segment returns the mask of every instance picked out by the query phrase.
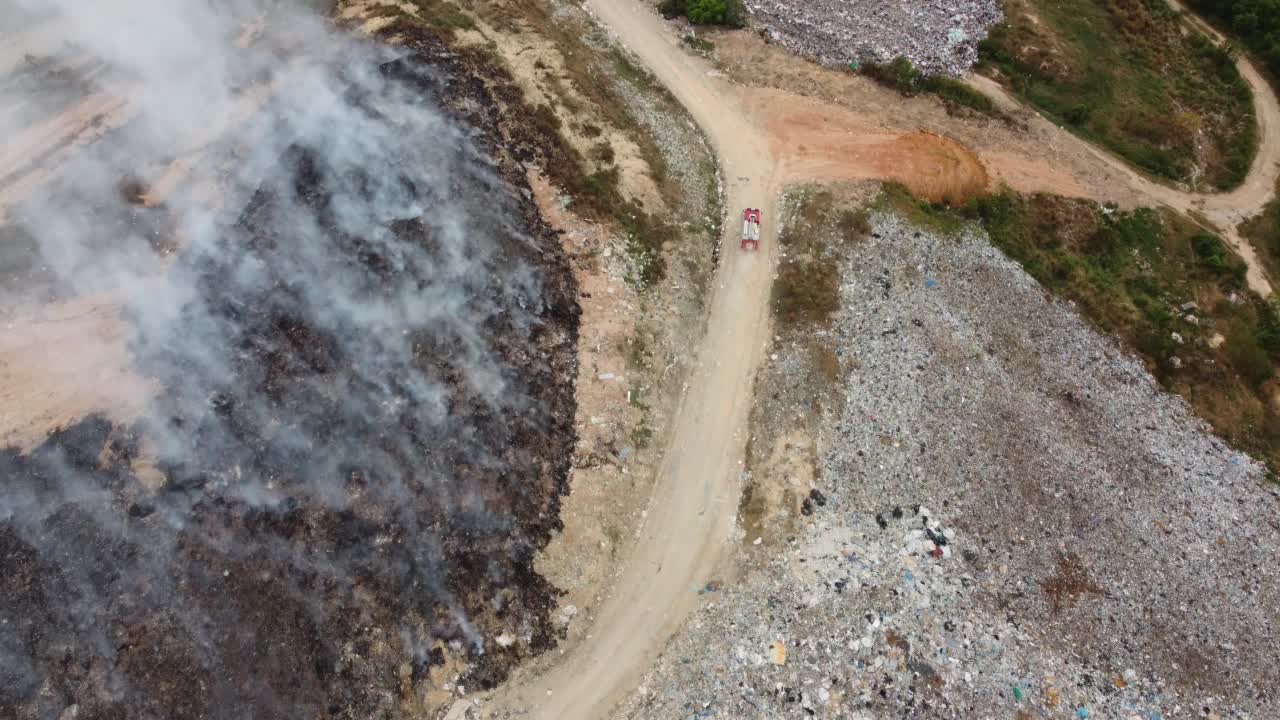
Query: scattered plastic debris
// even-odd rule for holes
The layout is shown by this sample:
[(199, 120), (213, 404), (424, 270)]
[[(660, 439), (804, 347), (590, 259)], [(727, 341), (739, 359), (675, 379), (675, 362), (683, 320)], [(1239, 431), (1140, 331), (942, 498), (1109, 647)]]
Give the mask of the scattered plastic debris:
[[(765, 510), (781, 518), (766, 552), (749, 552), (753, 569), (692, 615), (644, 681), (656, 692), (626, 701), (620, 719), (681, 718), (713, 699), (717, 718), (892, 717), (1041, 718), (1161, 720), (1151, 709), (1182, 707), (1189, 719), (1210, 701), (1182, 660), (1190, 654), (1232, 672), (1213, 677), (1213, 706), (1233, 708), (1221, 720), (1268, 719), (1275, 714), (1273, 608), (1280, 606), (1280, 564), (1258, 561), (1280, 555), (1280, 501), (1257, 463), (1212, 435), (1181, 399), (1166, 393), (1137, 359), (1091, 329), (1072, 307), (1053, 298), (976, 233), (940, 238), (884, 216), (872, 216), (875, 232), (841, 268), (841, 307), (821, 333), (781, 337), (769, 349), (780, 357), (760, 371), (751, 435), (761, 450), (748, 472), (757, 483), (766, 475), (769, 438), (781, 443), (817, 440), (810, 480), (778, 477), (788, 502)], [(797, 382), (811, 376), (815, 342), (853, 370), (843, 384)], [(817, 483), (828, 504), (805, 519), (794, 510)], [(938, 283), (928, 290), (920, 273), (925, 266)], [(1159, 605), (1161, 626), (1153, 626), (1152, 603)], [(894, 289), (886, 298), (879, 278), (885, 276)]]
[(860, 62), (886, 62), (902, 55), (927, 74), (962, 75), (977, 61), (977, 44), (987, 36), (987, 30), (1004, 18), (997, 0), (915, 0), (899, 3), (880, 0), (807, 0), (803, 4), (781, 0), (750, 0), (753, 22), (764, 26), (772, 38), (794, 51), (831, 65), (846, 64), (856, 71)]
[(781, 640), (775, 640), (771, 646), (771, 660), (774, 665), (782, 666), (786, 664), (786, 657), (787, 653), (786, 646)]

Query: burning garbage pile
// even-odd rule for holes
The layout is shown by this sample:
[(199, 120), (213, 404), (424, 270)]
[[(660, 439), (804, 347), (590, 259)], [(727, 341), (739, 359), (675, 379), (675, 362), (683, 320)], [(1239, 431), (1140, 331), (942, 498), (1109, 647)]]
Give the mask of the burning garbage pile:
[(749, 0), (748, 5), (756, 22), (769, 30), (772, 37), (790, 49), (828, 64), (841, 64), (853, 61), (885, 63), (904, 56), (924, 73), (957, 76), (967, 72), (977, 60), (977, 45), (986, 37), (988, 29), (1004, 19), (1000, 4), (994, 0), (932, 0), (892, 3), (881, 0), (805, 0), (786, 2), (778, 0)]
[[(220, 214), (179, 195), (164, 208), (183, 240), (162, 279), (135, 293), (128, 310), (136, 369), (161, 387), (146, 418), (127, 428), (93, 415), (59, 430), (33, 451), (0, 450), (0, 717), (397, 717), (423, 700), (435, 668), (470, 668), (459, 683), (493, 684), (517, 661), (553, 644), (553, 588), (532, 570), (533, 555), (556, 526), (571, 448), (577, 311), (571, 277), (554, 236), (519, 189), (524, 181), (487, 127), (466, 128), (449, 108), (491, 106), (480, 85), (458, 80), (460, 69), (440, 47), (406, 54), (333, 36), (315, 24), (316, 57), (289, 65), (270, 104), (214, 154), (237, 161)], [(168, 114), (152, 96), (144, 101), (145, 128), (107, 139), (115, 144), (15, 216), (42, 248), (57, 247), (60, 281), (74, 289), (88, 266), (117, 284), (138, 281), (124, 262), (145, 238), (94, 239), (95, 218), (119, 202), (117, 158), (153, 151), (139, 145), (191, 111)], [(185, 1), (150, 8), (162, 14), (184, 12)], [(71, 197), (97, 197), (96, 204), (59, 202)], [(243, 61), (229, 54), (220, 59), (243, 71)]]

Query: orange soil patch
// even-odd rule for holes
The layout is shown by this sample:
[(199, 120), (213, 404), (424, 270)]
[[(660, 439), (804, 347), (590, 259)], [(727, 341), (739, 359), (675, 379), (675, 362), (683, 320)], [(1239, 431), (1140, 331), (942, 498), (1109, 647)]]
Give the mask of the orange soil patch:
[(777, 157), (783, 158), (781, 172), (787, 182), (863, 179), (886, 179), (901, 182), (918, 196), (937, 202), (961, 203), (987, 192), (991, 184), (986, 168), (974, 153), (954, 140), (927, 131), (895, 131), (871, 124), (864, 118), (836, 107), (773, 90), (748, 90), (747, 106), (760, 110), (762, 125), (769, 134)]
[(128, 329), (121, 315), (121, 303), (115, 298), (85, 297), (32, 310), (26, 309), (0, 318), (0, 427), (0, 444), (30, 449), (39, 444), (49, 432), (97, 411), (117, 422), (128, 423), (140, 417), (157, 387), (133, 372), (127, 347)]

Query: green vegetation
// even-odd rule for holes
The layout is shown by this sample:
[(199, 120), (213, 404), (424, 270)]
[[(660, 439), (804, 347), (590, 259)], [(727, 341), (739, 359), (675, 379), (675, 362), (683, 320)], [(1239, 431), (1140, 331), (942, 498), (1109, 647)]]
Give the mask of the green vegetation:
[(683, 16), (694, 24), (711, 25), (724, 25), (734, 27), (744, 27), (746, 23), (746, 11), (742, 0), (663, 0), (659, 7), (660, 14), (668, 18)]
[(697, 54), (704, 56), (708, 56), (714, 51), (715, 47), (714, 43), (692, 34), (687, 34), (682, 37), (682, 42), (693, 51)]
[(959, 233), (965, 225), (965, 219), (949, 209), (947, 205), (923, 200), (916, 197), (904, 186), (896, 182), (888, 182), (883, 185), (882, 193), (876, 203), (876, 208), (893, 212), (917, 227), (946, 235)]
[(995, 117), (1003, 116), (987, 96), (963, 83), (945, 76), (925, 76), (905, 57), (900, 57), (887, 64), (865, 63), (860, 67), (861, 73), (909, 98), (922, 93), (934, 94), (943, 100), (949, 110), (959, 107), (966, 107), (983, 114)]
[[(785, 256), (780, 262), (771, 297), (772, 310), (780, 325), (792, 328), (825, 325), (834, 311), (839, 308), (839, 252), (863, 239), (870, 231), (868, 211), (837, 211), (832, 193), (825, 191), (815, 192), (809, 191), (800, 194), (786, 212), (792, 218), (780, 232), (779, 241), (785, 251)], [(831, 235), (829, 228), (835, 228), (835, 237)]]
[(1187, 5), (1209, 18), (1221, 24), (1256, 55), (1272, 78), (1280, 77), (1280, 3), (1275, 0), (1188, 0)]
[(374, 13), (380, 12), (399, 16), (412, 23), (449, 34), (457, 30), (471, 30), (475, 28), (475, 23), (459, 6), (447, 0), (410, 0), (418, 9), (419, 13), (417, 17), (405, 13), (397, 6), (392, 5), (373, 8)]
[(1257, 137), (1251, 93), (1235, 67), (1231, 54), (1197, 32), (1183, 33), (1188, 25), (1162, 0), (1016, 0), (1008, 4), (1007, 22), (995, 28), (979, 50), (983, 66), (1003, 73), (1013, 91), (1060, 124), (1105, 147), (1154, 176), (1195, 185), (1199, 189), (1226, 189), (1238, 185), (1245, 178), (1257, 147)]
[(1259, 259), (1269, 275), (1273, 278), (1280, 278), (1280, 186), (1277, 186), (1277, 196), (1270, 201), (1260, 215), (1240, 225), (1239, 230), (1242, 236), (1249, 240)]
[[(956, 222), (971, 219), (982, 223), (992, 242), (1049, 290), (1073, 301), (1100, 330), (1122, 338), (1143, 357), (1158, 380), (1169, 390), (1178, 393), (1228, 441), (1280, 469), (1280, 416), (1272, 399), (1280, 387), (1274, 377), (1274, 367), (1280, 360), (1280, 309), (1246, 291), (1244, 263), (1217, 236), (1173, 211), (1145, 209), (1126, 211), (1101, 208), (1090, 202), (1045, 195), (1024, 196), (1003, 192), (950, 212)], [(930, 213), (948, 213), (931, 205)]]

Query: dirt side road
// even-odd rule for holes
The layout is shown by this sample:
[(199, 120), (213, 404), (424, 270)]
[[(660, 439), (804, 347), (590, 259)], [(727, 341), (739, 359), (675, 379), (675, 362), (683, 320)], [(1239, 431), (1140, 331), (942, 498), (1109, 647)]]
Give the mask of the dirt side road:
[[(1270, 279), (1266, 277), (1252, 247), (1237, 232), (1236, 228), (1242, 221), (1259, 213), (1274, 195), (1277, 181), (1280, 177), (1280, 103), (1271, 87), (1247, 57), (1241, 54), (1236, 62), (1238, 71), (1251, 89), (1258, 123), (1259, 145), (1248, 175), (1239, 187), (1229, 192), (1212, 194), (1188, 193), (1150, 179), (1123, 160), (1067, 131), (1061, 129), (1037, 113), (1035, 122), (1056, 130), (1062, 141), (1076, 147), (1078, 152), (1090, 154), (1121, 175), (1131, 189), (1155, 203), (1162, 204), (1183, 212), (1194, 211), (1203, 215), (1215, 224), (1233, 248), (1246, 262), (1248, 269), (1247, 280), (1251, 289), (1263, 297), (1268, 297), (1273, 289)], [(993, 99), (1000, 108), (1006, 111), (1021, 109), (1024, 105), (994, 80), (975, 74), (966, 79), (969, 84)], [(1218, 43), (1226, 42), (1222, 36), (1175, 0), (1168, 3), (1177, 10), (1186, 14), (1192, 24)]]
[[(698, 600), (697, 588), (716, 576), (734, 527), (753, 378), (768, 336), (768, 296), (776, 257), (776, 187), (773, 182), (775, 167), (767, 136), (747, 122), (732, 90), (707, 74), (710, 68), (684, 54), (649, 5), (623, 0), (589, 0), (588, 6), (691, 112), (708, 137), (722, 162), (729, 212), (722, 258), (698, 367), (689, 380), (641, 531), (609, 597), (600, 604), (588, 641), (570, 650), (548, 674), (531, 678), (532, 672), (519, 676), (484, 707), (488, 717), (525, 707), (532, 717), (562, 720), (605, 717), (620, 698), (634, 687)], [(740, 252), (737, 247), (741, 209), (754, 206), (763, 209), (761, 252)]]

